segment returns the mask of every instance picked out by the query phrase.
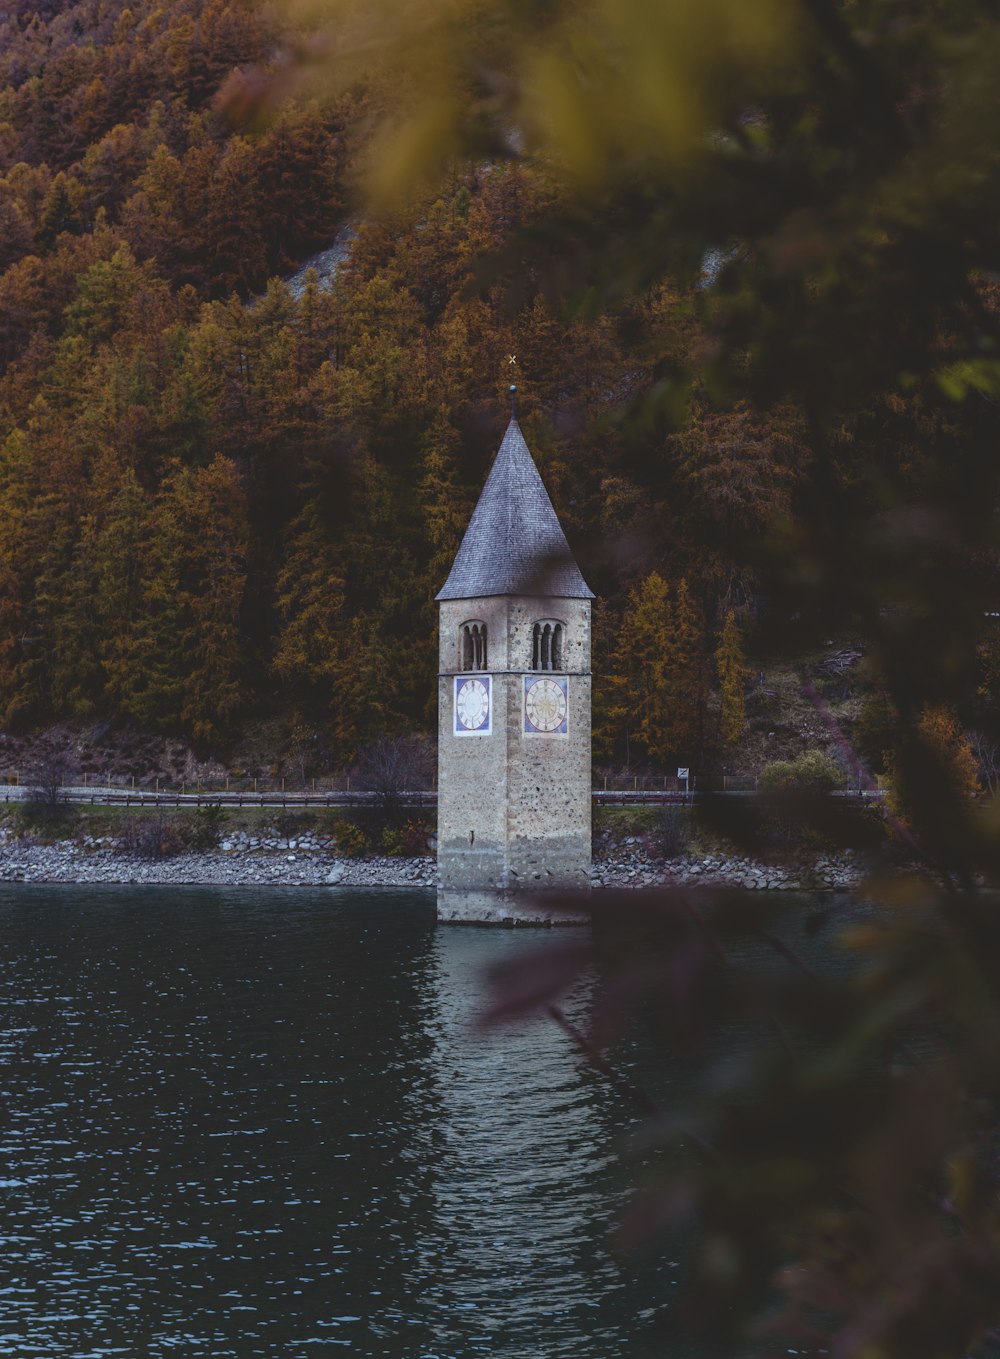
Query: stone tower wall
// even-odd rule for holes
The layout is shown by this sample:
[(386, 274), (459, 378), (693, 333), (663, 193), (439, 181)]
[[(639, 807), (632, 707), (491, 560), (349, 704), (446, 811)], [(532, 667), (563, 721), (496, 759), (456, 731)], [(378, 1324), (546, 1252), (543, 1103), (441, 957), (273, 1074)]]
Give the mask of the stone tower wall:
[[(591, 850), (591, 608), (589, 600), (495, 596), (476, 599), (442, 601), (440, 617), (438, 860), (442, 891), (447, 894), (507, 893), (569, 886), (585, 890), (589, 885)], [(525, 733), (523, 716), (524, 676), (532, 674), (532, 626), (540, 619), (561, 621), (565, 627), (561, 669), (551, 674), (567, 677), (568, 727), (566, 735)], [(492, 687), (492, 731), (488, 734), (454, 734), (454, 675), (474, 672), (462, 669), (461, 624), (474, 620), (487, 623), (488, 673)]]

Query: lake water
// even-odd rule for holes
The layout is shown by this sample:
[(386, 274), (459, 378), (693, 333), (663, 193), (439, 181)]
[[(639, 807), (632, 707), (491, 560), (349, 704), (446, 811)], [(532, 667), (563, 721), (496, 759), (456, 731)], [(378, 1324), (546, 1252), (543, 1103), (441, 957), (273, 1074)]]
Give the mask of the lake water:
[(0, 1356), (304, 1358), (337, 1352), (383, 1359), (558, 1359), (639, 1359), (664, 1352), (649, 1312), (671, 1300), (671, 1262), (622, 1263), (610, 1249), (609, 1228), (628, 1188), (617, 1154), (633, 1113), (577, 1059), (556, 1027), (542, 1021), (482, 1039), (471, 1031), (484, 966), (539, 943), (537, 933), (434, 927), (433, 897), (410, 892), (7, 886), (0, 889)]

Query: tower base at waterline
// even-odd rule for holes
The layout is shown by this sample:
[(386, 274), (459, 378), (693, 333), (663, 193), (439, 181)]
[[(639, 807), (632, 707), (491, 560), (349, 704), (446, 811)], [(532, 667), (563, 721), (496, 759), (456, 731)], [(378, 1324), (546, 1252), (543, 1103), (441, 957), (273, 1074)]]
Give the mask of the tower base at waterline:
[(437, 895), (437, 918), (439, 923), (481, 925), (536, 926), (580, 925), (588, 919), (585, 908), (578, 912), (566, 909), (564, 896), (557, 898), (544, 893), (516, 892), (485, 888), (479, 889), (439, 888)]

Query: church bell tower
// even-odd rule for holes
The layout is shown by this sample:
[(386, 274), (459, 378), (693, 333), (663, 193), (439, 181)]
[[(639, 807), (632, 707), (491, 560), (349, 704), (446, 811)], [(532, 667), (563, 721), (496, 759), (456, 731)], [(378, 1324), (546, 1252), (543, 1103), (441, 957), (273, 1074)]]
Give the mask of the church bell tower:
[(437, 596), (440, 606), (438, 830), (438, 919), (490, 922), (539, 919), (522, 901), (528, 894), (555, 889), (589, 890), (591, 853), (591, 591), (583, 580), (516, 419), (512, 417), (446, 583)]

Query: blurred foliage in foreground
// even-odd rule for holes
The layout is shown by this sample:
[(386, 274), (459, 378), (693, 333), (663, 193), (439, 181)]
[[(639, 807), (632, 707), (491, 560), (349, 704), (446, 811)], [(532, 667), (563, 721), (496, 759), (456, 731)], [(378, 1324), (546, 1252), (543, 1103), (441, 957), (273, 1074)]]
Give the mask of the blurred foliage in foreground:
[[(624, 1247), (664, 1237), (685, 1263), (681, 1284), (660, 1315), (664, 1348), (707, 1354), (785, 1354), (924, 1359), (994, 1352), (1000, 1309), (1000, 1188), (997, 1175), (997, 1112), (1000, 1101), (1000, 920), (994, 899), (899, 884), (868, 912), (848, 909), (854, 928), (841, 932), (845, 903), (804, 918), (801, 897), (788, 908), (758, 894), (706, 891), (601, 894), (591, 944), (560, 942), (495, 977), (495, 1022), (544, 1009), (563, 1026), (583, 1055), (647, 1116), (632, 1148), (644, 1167), (638, 1192), (619, 1229)], [(687, 1072), (662, 1107), (618, 1073), (608, 1053), (635, 1008)], [(581, 971), (594, 967), (604, 981), (586, 1033), (569, 1025), (558, 1003)]]
[[(416, 5), (308, 6), (299, 14), (330, 17), (320, 79), (354, 81), (362, 69), (382, 84), (385, 116), (370, 159), (376, 194), (403, 189), (464, 157), (531, 161), (558, 186), (547, 209), (500, 250), (479, 277), (527, 279), (578, 314), (622, 303), (666, 285), (689, 290), (703, 342), (686, 370), (666, 340), (648, 345), (656, 378), (632, 405), (632, 428), (682, 425), (691, 391), (707, 393), (716, 410), (699, 426), (711, 445), (740, 399), (756, 414), (790, 404), (789, 437), (812, 447), (794, 492), (757, 546), (755, 583), (764, 603), (761, 646), (811, 639), (842, 624), (864, 638), (881, 693), (867, 729), (892, 776), (892, 831), (917, 869), (905, 877), (870, 842), (872, 926), (843, 942), (852, 963), (837, 981), (814, 976), (753, 901), (677, 893), (600, 905), (595, 958), (609, 985), (581, 1047), (601, 1070), (618, 1015), (641, 996), (662, 1009), (665, 1042), (686, 1044), (740, 1015), (770, 1029), (757, 1059), (704, 1072), (702, 1107), (649, 1127), (654, 1145), (682, 1149), (679, 1176), (653, 1185), (645, 1228), (683, 1222), (697, 1240), (691, 1317), (731, 1355), (736, 1344), (853, 1356), (960, 1356), (993, 1339), (1000, 1314), (998, 926), (995, 902), (974, 892), (976, 871), (996, 869), (996, 814), (971, 797), (976, 780), (950, 713), (992, 693), (1000, 649), (984, 618), (997, 611), (998, 271), (1000, 264), (1000, 21), (992, 4), (809, 0), (763, 4), (593, 0), (592, 4), (434, 3)], [(559, 947), (502, 984), (497, 1014), (553, 1004), (585, 959), (576, 945)], [(731, 939), (747, 932), (770, 940), (785, 974), (749, 979), (729, 962)], [(759, 844), (757, 812), (709, 808), (737, 843)], [(819, 791), (796, 810), (866, 839)], [(752, 439), (727, 445), (732, 483), (754, 458)], [(857, 758), (829, 721), (846, 763)]]

